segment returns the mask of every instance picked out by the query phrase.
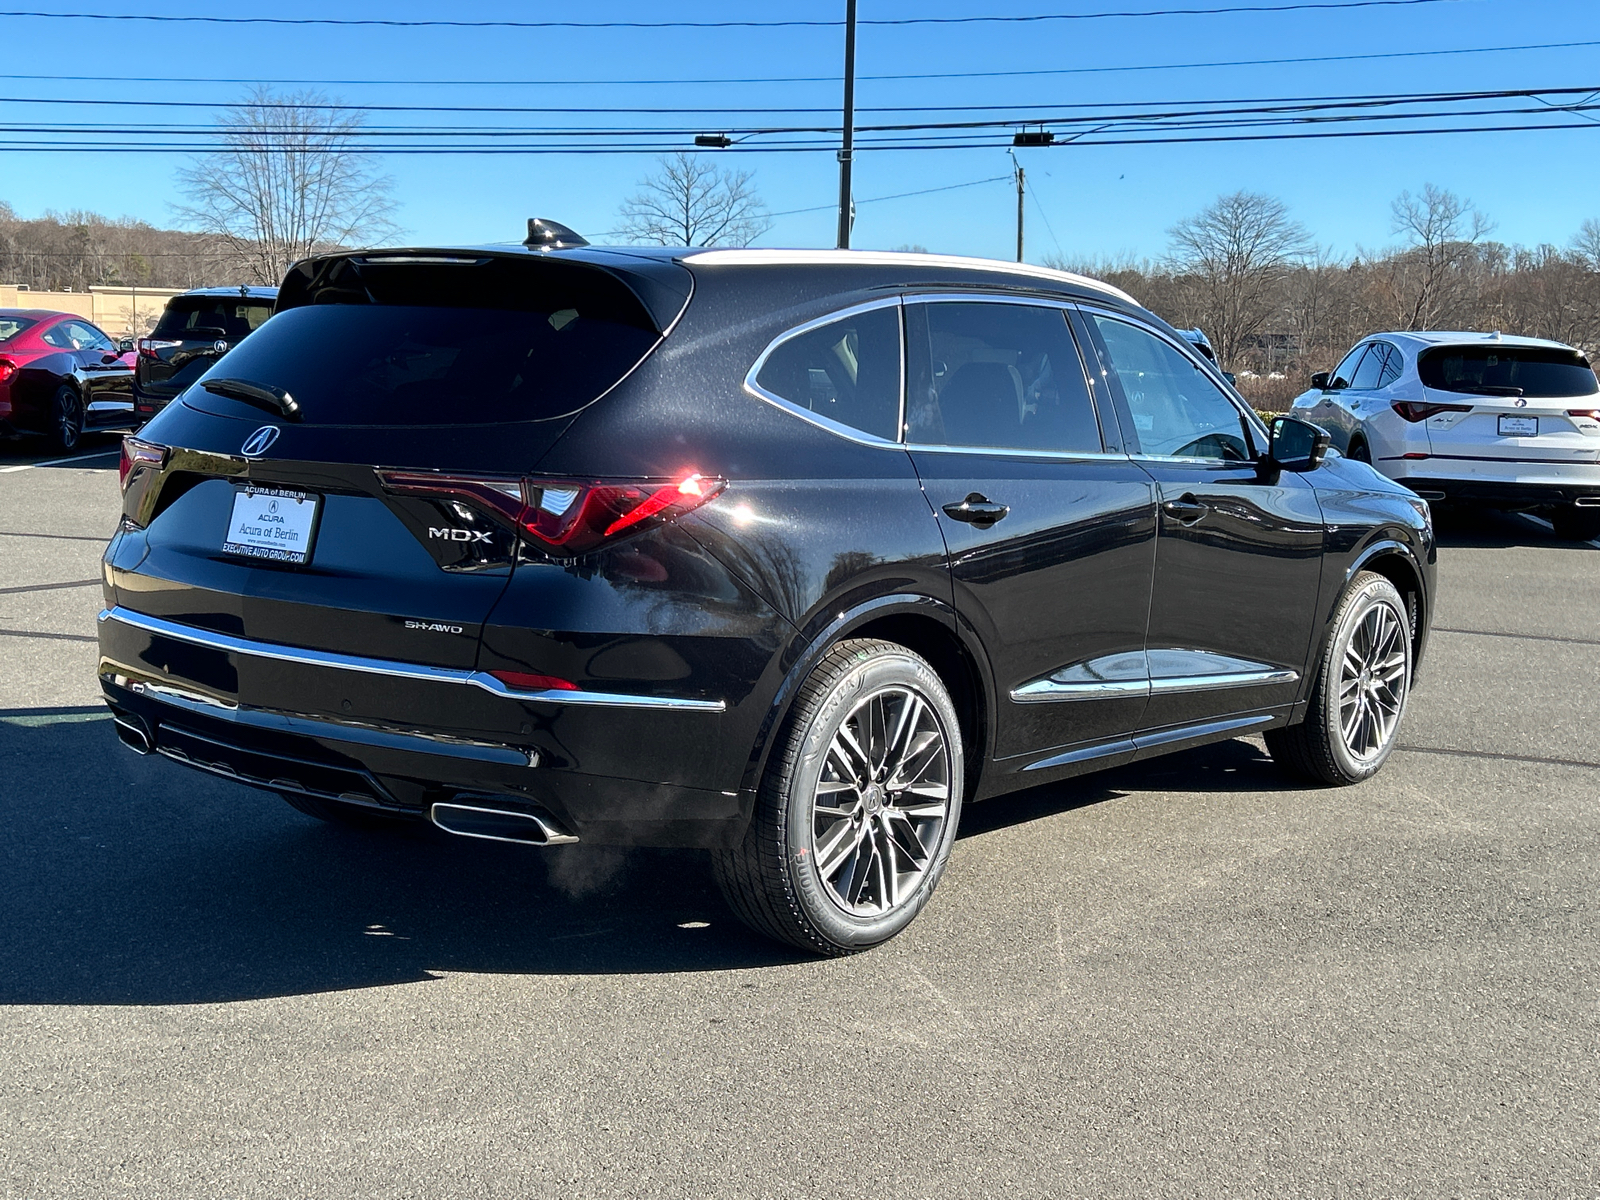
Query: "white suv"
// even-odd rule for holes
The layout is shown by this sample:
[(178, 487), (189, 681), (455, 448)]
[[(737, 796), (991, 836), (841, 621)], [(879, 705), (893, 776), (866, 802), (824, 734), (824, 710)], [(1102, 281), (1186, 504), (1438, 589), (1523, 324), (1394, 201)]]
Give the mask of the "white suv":
[(1294, 400), (1295, 414), (1327, 428), (1337, 448), (1429, 499), (1546, 511), (1561, 536), (1588, 540), (1600, 535), (1600, 384), (1583, 353), (1553, 341), (1469, 332), (1392, 332), (1371, 335), (1356, 346), (1334, 372), (1313, 375), (1312, 388)]

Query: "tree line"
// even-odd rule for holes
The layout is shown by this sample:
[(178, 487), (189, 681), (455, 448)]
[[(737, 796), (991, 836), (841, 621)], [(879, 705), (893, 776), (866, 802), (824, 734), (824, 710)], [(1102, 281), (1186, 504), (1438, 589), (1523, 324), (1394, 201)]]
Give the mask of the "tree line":
[(1223, 197), (1171, 229), (1166, 255), (1146, 262), (1050, 262), (1114, 283), (1179, 328), (1199, 327), (1208, 335), (1224, 368), (1238, 373), (1241, 391), (1261, 407), (1283, 407), (1306, 386), (1310, 372), (1332, 368), (1361, 337), (1380, 330), (1463, 329), (1545, 337), (1592, 351), (1600, 348), (1600, 221), (1587, 220), (1566, 245), (1517, 246), (1490, 239), (1493, 224), (1471, 201), (1430, 183), (1418, 194), (1403, 192), (1390, 204), (1394, 245), (1341, 258), (1315, 242), (1279, 199), (1244, 191)]

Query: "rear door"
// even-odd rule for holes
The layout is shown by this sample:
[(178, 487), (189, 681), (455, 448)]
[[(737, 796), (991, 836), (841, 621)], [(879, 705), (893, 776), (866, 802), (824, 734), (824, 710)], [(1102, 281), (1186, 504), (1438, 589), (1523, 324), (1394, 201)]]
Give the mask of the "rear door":
[(1138, 727), (1147, 700), (1142, 655), (1154, 557), (1153, 483), (1122, 451), (1113, 422), (1109, 442), (1062, 307), (960, 298), (907, 302), (908, 397), (906, 419), (908, 448), (948, 543), (957, 611), (973, 626), (988, 652), (998, 694), (994, 749), (1002, 770), (1070, 763), (1081, 749), (1091, 758)]
[(1151, 695), (1143, 724), (1158, 733), (1138, 738), (1141, 746), (1179, 740), (1196, 725), (1294, 702), (1307, 666), (1318, 605), (1324, 537), (1321, 510), (1313, 488), (1299, 474), (1260, 471), (1254, 459), (1259, 432), (1179, 342), (1124, 316), (1085, 310), (1085, 329), (1107, 368), (1127, 440), (1137, 442), (1137, 460), (1157, 485), (1159, 531), (1147, 640)]
[[(290, 395), (297, 417), (195, 386), (142, 430), (139, 439), (170, 448), (163, 471), (131, 480), (124, 508), (141, 529), (117, 545), (113, 578), (119, 603), (139, 612), (271, 643), (449, 668), (473, 667), (483, 622), (510, 575), (516, 538), (493, 515), (493, 503), (519, 505), (519, 475), (529, 472), (578, 411), (634, 366), (660, 339), (653, 318), (624, 283), (595, 269), (578, 278), (535, 261), (464, 260), (454, 264), (321, 267), (329, 278), (239, 346), (203, 380), (227, 393), (241, 383)], [(408, 472), (427, 484), (400, 494), (382, 481), (379, 471)]]

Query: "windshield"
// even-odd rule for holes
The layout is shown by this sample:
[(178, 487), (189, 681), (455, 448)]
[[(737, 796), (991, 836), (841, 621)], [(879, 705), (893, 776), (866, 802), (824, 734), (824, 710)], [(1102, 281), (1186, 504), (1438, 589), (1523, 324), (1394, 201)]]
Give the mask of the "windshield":
[(1429, 388), (1466, 394), (1523, 396), (1533, 398), (1555, 398), (1593, 395), (1600, 389), (1595, 376), (1586, 359), (1576, 351), (1560, 348), (1477, 345), (1438, 347), (1421, 352), (1417, 366), (1422, 383)]
[[(535, 420), (568, 414), (600, 396), (642, 359), (658, 338), (653, 330), (614, 319), (610, 313), (562, 303), (551, 311), (398, 305), (320, 304), (280, 312), (256, 334), (229, 352), (209, 374), (284, 389), (298, 402), (307, 425), (435, 425)], [(190, 403), (205, 406), (229, 401), (192, 394)]]
[(223, 337), (231, 341), (240, 341), (264, 323), (272, 312), (272, 301), (254, 298), (199, 296), (179, 296), (170, 300), (152, 336), (158, 339), (211, 338)]
[(8, 315), (0, 315), (0, 343), (6, 342), (37, 323), (34, 319)]

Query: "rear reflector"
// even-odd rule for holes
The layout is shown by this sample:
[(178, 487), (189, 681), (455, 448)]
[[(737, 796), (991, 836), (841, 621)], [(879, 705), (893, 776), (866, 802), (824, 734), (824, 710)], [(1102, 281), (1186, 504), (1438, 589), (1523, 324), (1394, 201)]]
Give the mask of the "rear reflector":
[(119, 465), (119, 481), (124, 490), (135, 467), (147, 467), (160, 470), (165, 464), (170, 449), (166, 446), (141, 440), (130, 435), (124, 437)]
[(527, 543), (558, 557), (574, 557), (597, 549), (615, 538), (667, 522), (709, 501), (724, 489), (727, 481), (690, 472), (673, 481), (633, 482), (555, 480), (536, 477), (477, 476), (379, 469), (377, 473), (383, 488), (393, 494), (464, 501), (517, 532)]
[(564, 690), (579, 691), (575, 683), (562, 678), (540, 674), (501, 670), (489, 671), (489, 674), (510, 688), (527, 691)]
[(1466, 413), (1472, 411), (1472, 405), (1415, 402), (1411, 401), (1396, 401), (1392, 406), (1397, 414), (1410, 423), (1420, 423), (1437, 414), (1449, 412)]

